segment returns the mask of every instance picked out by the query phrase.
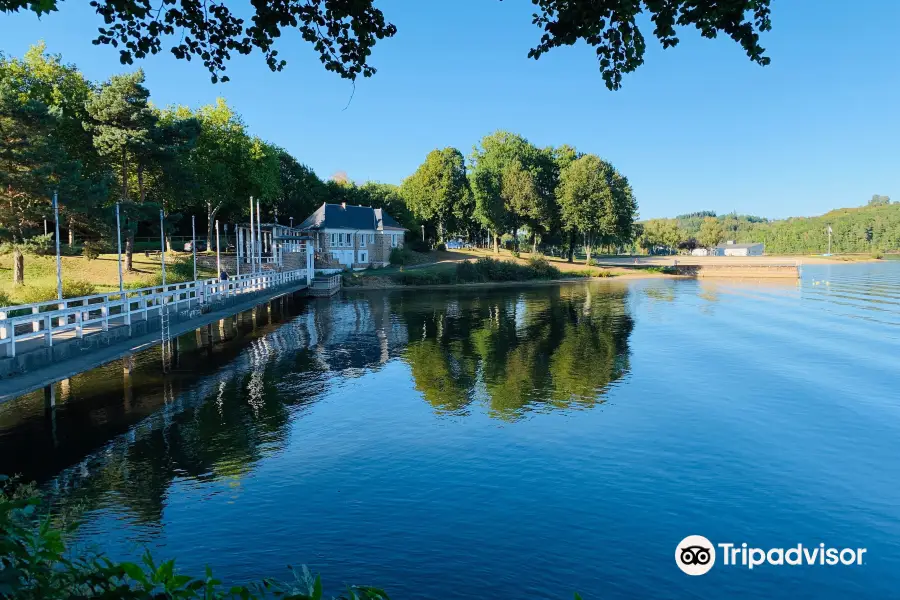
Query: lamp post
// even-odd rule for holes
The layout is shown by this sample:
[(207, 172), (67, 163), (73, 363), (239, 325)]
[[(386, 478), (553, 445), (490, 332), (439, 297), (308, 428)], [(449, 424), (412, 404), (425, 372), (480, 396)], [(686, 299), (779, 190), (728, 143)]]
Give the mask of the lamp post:
[(292, 217), (290, 217), (290, 227), (293, 228), (293, 222), (294, 218)]
[(165, 250), (166, 248), (165, 243), (164, 220), (164, 213), (163, 209), (160, 209), (160, 216), (161, 238), (161, 251), (160, 255), (161, 259), (161, 271), (163, 291), (165, 291), (166, 281), (165, 256)]
[(217, 278), (221, 277), (222, 270), (221, 267), (220, 248), (219, 227), (219, 223), (217, 219), (215, 223), (216, 227), (216, 245), (217, 267)]
[(58, 294), (58, 299), (62, 300), (63, 296), (60, 249), (59, 218), (58, 201), (58, 195), (57, 191), (54, 191), (53, 198), (53, 205), (55, 225), (55, 237), (56, 259), (57, 290)]
[(197, 273), (196, 240), (195, 221), (195, 217), (196, 216), (192, 215), (192, 241), (191, 248), (192, 246), (193, 268), (193, 279), (196, 283), (197, 277)]
[(425, 228), (424, 223), (421, 227), (422, 233), (422, 240), (424, 243), (425, 239)]
[(125, 325), (131, 325), (130, 312), (130, 304), (125, 297), (124, 290), (122, 264), (121, 224), (120, 211), (120, 203), (116, 202), (117, 246), (117, 256), (118, 272), (120, 295), (120, 300), (123, 302), (122, 309), (125, 315)]

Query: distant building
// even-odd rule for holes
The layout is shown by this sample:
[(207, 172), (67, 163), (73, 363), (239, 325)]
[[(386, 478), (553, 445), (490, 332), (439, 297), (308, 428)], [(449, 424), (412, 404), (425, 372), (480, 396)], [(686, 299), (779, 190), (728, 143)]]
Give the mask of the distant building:
[(403, 247), (406, 229), (382, 209), (354, 205), (324, 203), (315, 212), (304, 220), (297, 228), (313, 238), (315, 251), (315, 268), (319, 269), (348, 267), (355, 268), (364, 268), (375, 265), (381, 266), (388, 265), (392, 248)]
[(713, 249), (713, 256), (762, 256), (764, 253), (764, 243), (736, 243), (733, 241), (728, 241), (724, 244), (720, 244)]
[(710, 254), (709, 250), (706, 248), (695, 248), (695, 249), (691, 251), (691, 255), (694, 256), (699, 256), (703, 257), (711, 255)]

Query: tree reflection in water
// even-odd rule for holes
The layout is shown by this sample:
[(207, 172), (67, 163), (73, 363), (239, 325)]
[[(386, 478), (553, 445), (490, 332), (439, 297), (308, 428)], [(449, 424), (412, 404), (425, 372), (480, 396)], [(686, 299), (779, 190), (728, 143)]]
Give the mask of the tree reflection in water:
[[(605, 284), (595, 286), (577, 285), (515, 290), (395, 293), (362, 293), (328, 301), (294, 301), (265, 306), (181, 338), (179, 362), (173, 374), (160, 375), (158, 348), (136, 357), (134, 369), (124, 373), (121, 360), (65, 381), (57, 390), (62, 402), (51, 418), (43, 414), (41, 396), (36, 393), (0, 407), (0, 472), (20, 473), (41, 483), (58, 516), (113, 507), (144, 524), (160, 523), (170, 488), (177, 479), (238, 484), (262, 459), (287, 447), (290, 423), (336, 385), (400, 359), (408, 365), (413, 387), (440, 413), (465, 414), (481, 407), (492, 417), (515, 422), (530, 411), (588, 407), (604, 401), (605, 391), (628, 372), (628, 338), (634, 325), (626, 307), (627, 287)], [(227, 493), (229, 485), (213, 486), (203, 493)]]
[(462, 295), (441, 302), (437, 295), (404, 302), (402, 312), (411, 332), (420, 332), (417, 338), (412, 335), (404, 357), (410, 367), (417, 391), (440, 412), (466, 414), (474, 402), (484, 402), (490, 415), (505, 420), (518, 420), (529, 411), (592, 406), (603, 401), (604, 391), (628, 371), (628, 339), (634, 324), (626, 308), (627, 288), (614, 286), (594, 287), (581, 285), (531, 289), (513, 294), (502, 292), (480, 296)]

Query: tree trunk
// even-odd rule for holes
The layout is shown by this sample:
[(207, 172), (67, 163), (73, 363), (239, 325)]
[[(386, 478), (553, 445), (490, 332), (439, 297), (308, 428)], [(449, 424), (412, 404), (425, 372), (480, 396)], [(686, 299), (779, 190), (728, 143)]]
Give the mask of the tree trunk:
[(591, 254), (592, 248), (589, 242), (585, 246), (586, 258), (585, 263), (586, 265), (590, 265), (591, 259)]
[(74, 216), (70, 215), (68, 221), (68, 244), (70, 247), (74, 246), (75, 240), (75, 231), (74, 229), (75, 225), (75, 221)]
[(532, 241), (532, 253), (535, 254), (537, 253), (537, 247), (538, 243), (537, 240), (537, 236), (535, 232), (532, 232), (531, 237), (532, 235), (531, 243)]
[(123, 146), (122, 155), (122, 199), (124, 202), (128, 197), (127, 188), (127, 154), (126, 150)]
[(499, 237), (498, 235), (495, 231), (493, 234), (493, 246), (494, 252), (495, 254), (499, 254)]
[(137, 168), (137, 176), (139, 195), (139, 200), (142, 205), (145, 200), (145, 193), (143, 177), (144, 166), (143, 163), (139, 162)]
[(125, 252), (125, 258), (124, 269), (128, 272), (133, 272), (133, 260), (134, 238), (134, 233), (129, 230), (126, 237)]
[(14, 276), (14, 285), (24, 285), (24, 257), (18, 246), (15, 246), (13, 252)]
[(571, 230), (569, 236), (569, 242), (567, 260), (568, 263), (573, 263), (574, 252), (575, 240), (575, 230)]

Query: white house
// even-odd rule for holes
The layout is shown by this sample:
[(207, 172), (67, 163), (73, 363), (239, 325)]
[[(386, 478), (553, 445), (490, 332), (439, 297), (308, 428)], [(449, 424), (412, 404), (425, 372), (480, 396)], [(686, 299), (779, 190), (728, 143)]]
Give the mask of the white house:
[(733, 241), (728, 241), (724, 244), (720, 244), (713, 249), (713, 256), (762, 256), (764, 253), (764, 243), (736, 243)]

